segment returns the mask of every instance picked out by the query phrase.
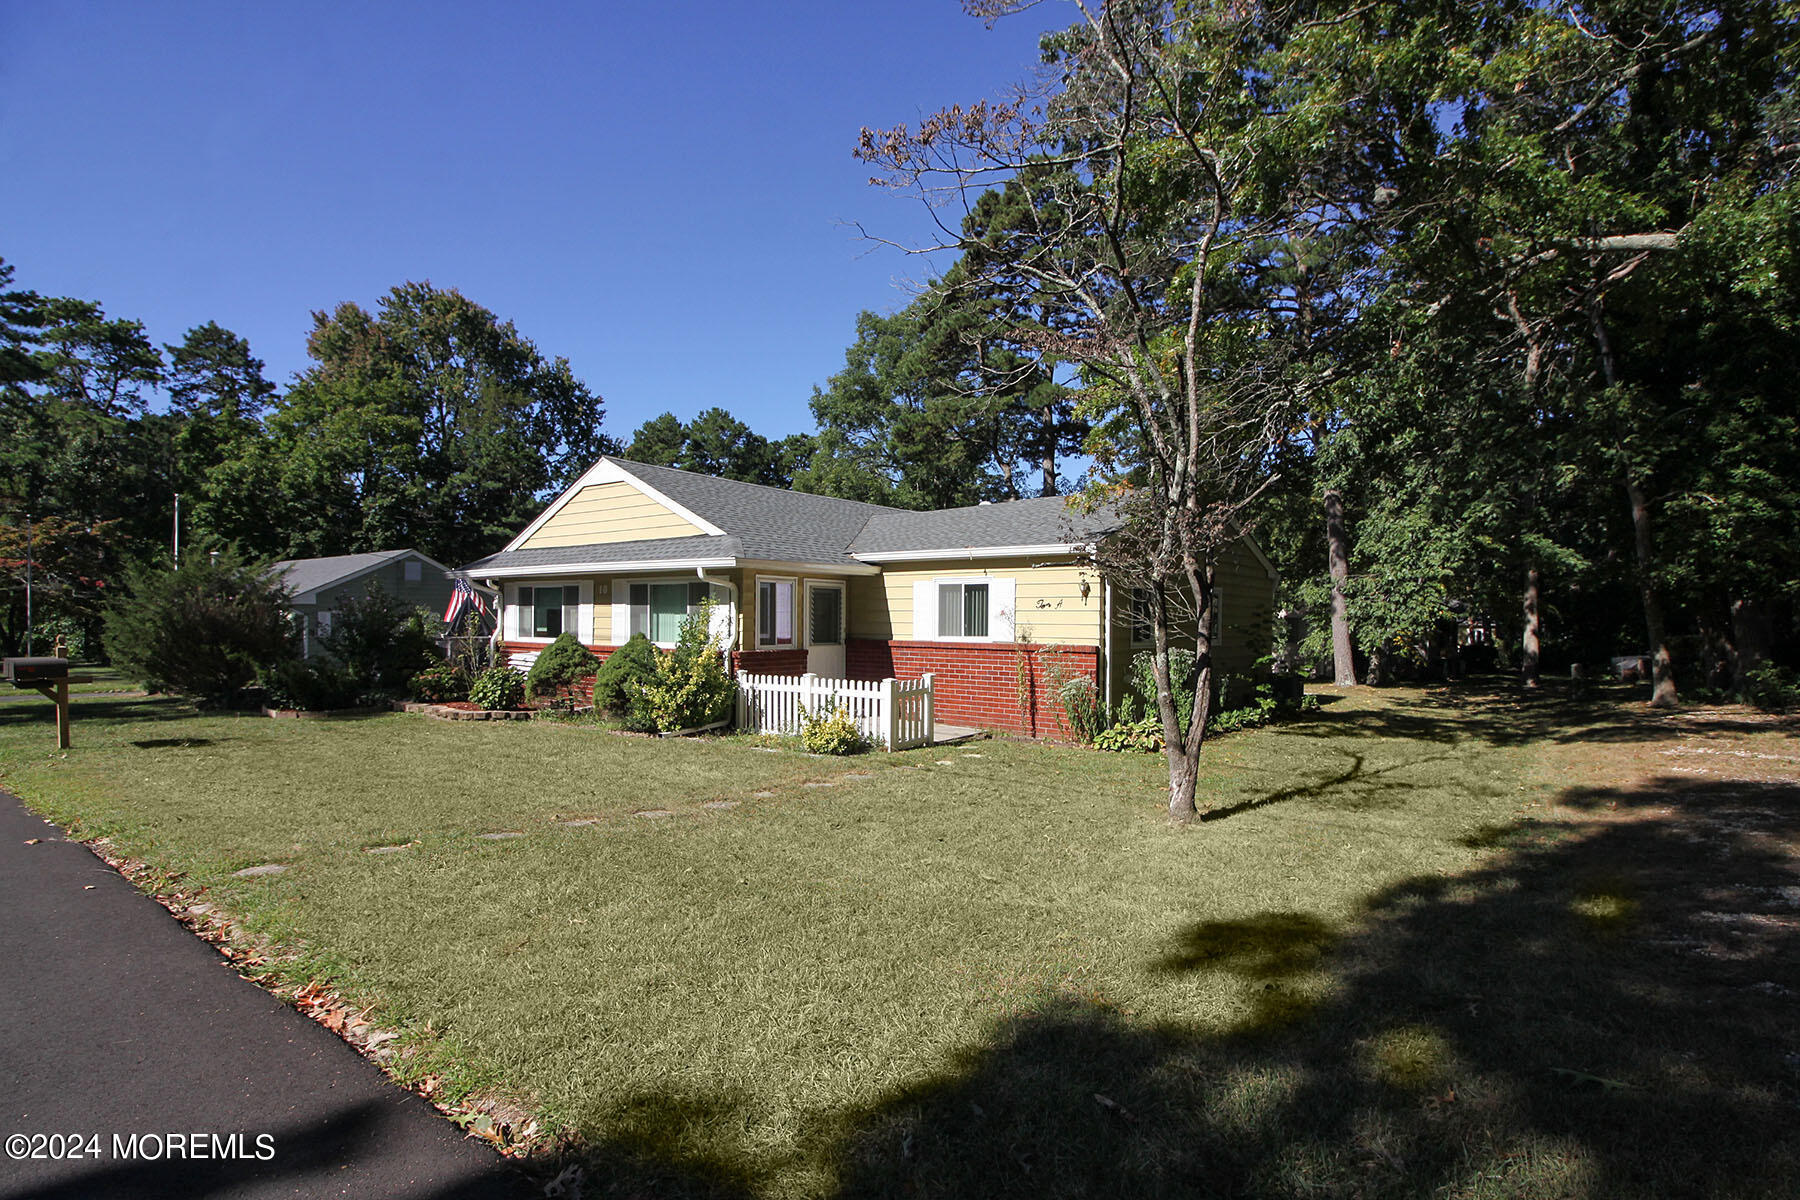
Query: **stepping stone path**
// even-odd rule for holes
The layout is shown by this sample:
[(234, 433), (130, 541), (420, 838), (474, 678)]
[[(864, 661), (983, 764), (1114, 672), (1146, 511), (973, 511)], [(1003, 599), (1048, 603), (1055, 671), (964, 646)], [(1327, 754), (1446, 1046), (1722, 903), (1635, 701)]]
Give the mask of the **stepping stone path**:
[(599, 823), (599, 818), (583, 818), (567, 820), (560, 823), (565, 826), (570, 827), (582, 827), (594, 825)]
[(954, 765), (954, 760), (935, 760), (936, 765)]
[(974, 758), (981, 758), (985, 755), (974, 752), (964, 752), (961, 757)]
[(275, 875), (285, 872), (288, 868), (281, 864), (265, 864), (242, 869), (234, 872), (234, 876), (248, 878)]
[(874, 778), (873, 773), (857, 772), (847, 774), (843, 778), (846, 780), (865, 780)]
[(522, 832), (514, 831), (505, 831), (501, 832), (495, 832), (478, 835), (478, 837), (484, 840), (506, 840), (520, 838), (524, 836)]
[(810, 789), (824, 788), (836, 786), (836, 781), (812, 781), (804, 783), (803, 786)]
[(732, 800), (711, 801), (703, 804), (703, 808), (711, 810), (727, 810), (736, 807), (739, 802)]
[(761, 799), (773, 798), (775, 794), (773, 791), (760, 791), (753, 793), (753, 797)]
[(676, 815), (670, 810), (643, 810), (631, 814), (635, 817), (650, 819), (658, 819), (670, 817)]
[(410, 843), (378, 846), (368, 848), (366, 852), (370, 854), (392, 854), (416, 846), (417, 842), (408, 842)]

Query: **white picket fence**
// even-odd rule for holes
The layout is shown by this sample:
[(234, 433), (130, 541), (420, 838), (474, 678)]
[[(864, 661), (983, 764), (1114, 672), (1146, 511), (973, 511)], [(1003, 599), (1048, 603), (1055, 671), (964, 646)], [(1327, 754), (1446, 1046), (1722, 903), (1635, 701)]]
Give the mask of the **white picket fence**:
[(894, 750), (932, 744), (936, 737), (932, 674), (926, 674), (917, 680), (856, 681), (824, 678), (808, 673), (800, 676), (738, 675), (737, 725), (741, 730), (764, 733), (799, 734), (802, 713), (823, 714), (842, 706), (864, 735), (872, 743)]

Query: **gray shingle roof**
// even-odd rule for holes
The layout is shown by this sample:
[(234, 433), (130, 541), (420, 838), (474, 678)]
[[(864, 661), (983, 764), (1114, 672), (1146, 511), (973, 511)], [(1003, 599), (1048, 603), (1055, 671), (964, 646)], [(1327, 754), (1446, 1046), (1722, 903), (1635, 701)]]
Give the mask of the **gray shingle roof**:
[(1106, 514), (1082, 515), (1069, 512), (1065, 497), (1055, 496), (927, 512), (885, 510), (871, 518), (849, 548), (851, 553), (876, 555), (884, 553), (1059, 544), (1085, 539), (1112, 527)]
[(282, 561), (272, 563), (270, 570), (282, 577), (282, 582), (296, 594), (312, 593), (346, 578), (357, 575), (387, 562), (415, 553), (409, 549)]
[(613, 463), (740, 541), (740, 558), (832, 564), (849, 563), (847, 548), (873, 515), (898, 511), (870, 504), (717, 478), (679, 470), (614, 459)]
[(1111, 528), (1105, 515), (1080, 517), (1069, 514), (1063, 497), (1049, 497), (929, 512), (916, 512), (736, 481), (612, 458), (611, 463), (725, 533), (640, 541), (526, 549), (495, 554), (460, 568), (466, 573), (533, 567), (551, 568), (621, 562), (730, 558), (849, 566), (857, 561), (851, 555), (1060, 544)]
[(463, 573), (479, 576), (482, 571), (527, 567), (551, 568), (574, 565), (645, 561), (669, 562), (690, 560), (744, 557), (739, 539), (731, 536), (697, 535), (684, 537), (568, 546), (529, 548), (494, 554), (460, 568)]

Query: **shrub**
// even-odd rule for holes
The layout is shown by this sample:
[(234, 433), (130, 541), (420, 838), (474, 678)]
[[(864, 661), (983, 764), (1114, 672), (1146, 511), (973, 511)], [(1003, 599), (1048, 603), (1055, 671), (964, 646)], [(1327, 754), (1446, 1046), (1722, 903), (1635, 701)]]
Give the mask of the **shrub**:
[(802, 726), (801, 741), (807, 751), (814, 754), (847, 755), (859, 752), (867, 748), (868, 743), (847, 710), (840, 704), (826, 712), (814, 713), (801, 709)]
[(625, 645), (615, 649), (602, 663), (594, 678), (594, 704), (597, 712), (604, 712), (624, 722), (626, 728), (644, 732), (655, 732), (655, 722), (642, 698), (642, 686), (654, 680), (657, 673), (658, 651), (642, 633), (634, 635)]
[(1794, 673), (1772, 663), (1766, 663), (1745, 674), (1745, 697), (1753, 706), (1766, 711), (1781, 711), (1800, 706), (1800, 680)]
[(539, 654), (526, 677), (526, 695), (534, 699), (559, 694), (563, 690), (596, 673), (600, 662), (573, 634), (563, 633)]
[(1090, 742), (1106, 724), (1105, 705), (1093, 680), (1082, 676), (1062, 680), (1057, 689), (1058, 698), (1071, 733), (1081, 741)]
[(441, 661), (423, 615), (389, 596), (378, 582), (371, 582), (362, 595), (344, 597), (336, 607), (331, 632), (320, 640), (323, 649), (351, 679), (356, 690), (366, 693), (399, 693), (417, 671)]
[[(1197, 668), (1195, 655), (1191, 651), (1174, 649), (1169, 652), (1171, 689), (1175, 698), (1182, 736), (1186, 736), (1187, 728), (1191, 720), (1191, 706), (1182, 699), (1190, 698)], [(1157, 711), (1153, 651), (1143, 651), (1134, 657), (1131, 668), (1132, 685), (1144, 706), (1145, 712), (1154, 718)]]
[(296, 655), (292, 632), (285, 613), (291, 599), (286, 589), (262, 569), (246, 565), (231, 554), (192, 553), (178, 568), (143, 568), (128, 573), (123, 594), (112, 599), (105, 617), (105, 642), (114, 666), (131, 679), (215, 702), (234, 698), (247, 684)]
[(466, 700), (469, 694), (470, 684), (468, 676), (456, 665), (448, 663), (438, 663), (415, 674), (409, 682), (408, 692), (413, 699), (430, 703), (441, 703)]
[(495, 665), (482, 672), (470, 685), (468, 699), (486, 710), (502, 710), (519, 708), (524, 698), (524, 679), (507, 665)]
[(1160, 719), (1152, 715), (1127, 723), (1120, 723), (1098, 733), (1093, 740), (1097, 749), (1115, 752), (1159, 752), (1165, 747)]
[(646, 719), (657, 732), (668, 732), (701, 727), (727, 719), (733, 711), (737, 686), (726, 669), (722, 645), (709, 633), (714, 604), (709, 600), (684, 620), (675, 650), (668, 654), (658, 656), (655, 675), (636, 686), (638, 704), (634, 704), (634, 718)]
[(270, 707), (306, 711), (322, 711), (354, 707), (359, 698), (355, 682), (342, 668), (327, 660), (306, 661), (290, 659), (282, 662), (262, 673), (261, 678)]

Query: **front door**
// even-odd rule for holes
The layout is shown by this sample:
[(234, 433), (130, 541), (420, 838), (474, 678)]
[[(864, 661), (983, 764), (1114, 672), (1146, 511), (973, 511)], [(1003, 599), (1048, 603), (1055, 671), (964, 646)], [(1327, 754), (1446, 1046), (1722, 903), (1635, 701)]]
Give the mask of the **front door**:
[(808, 671), (823, 678), (841, 679), (846, 677), (846, 663), (844, 639), (844, 588), (842, 584), (806, 582)]

